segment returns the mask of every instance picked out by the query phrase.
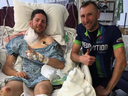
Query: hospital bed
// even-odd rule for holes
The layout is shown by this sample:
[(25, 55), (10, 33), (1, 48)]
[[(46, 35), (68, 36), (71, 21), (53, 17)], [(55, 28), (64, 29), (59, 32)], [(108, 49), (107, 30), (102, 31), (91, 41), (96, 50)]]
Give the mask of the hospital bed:
[[(42, 9), (47, 13), (48, 17), (48, 26), (45, 32), (46, 32), (46, 34), (53, 37), (61, 46), (64, 51), (64, 57), (66, 61), (65, 66), (65, 68), (61, 70), (61, 72), (70, 74), (67, 77), (66, 81), (65, 81), (60, 89), (58, 89), (54, 90), (52, 96), (96, 96), (95, 92), (92, 86), (92, 82), (89, 70), (87, 66), (83, 65), (80, 67), (76, 65), (79, 65), (71, 61), (70, 56), (70, 54), (73, 42), (76, 35), (76, 29), (67, 27), (65, 27), (65, 23), (69, 15), (70, 15), (66, 8), (62, 5), (58, 4), (40, 4), (34, 3), (22, 2), (17, 0), (13, 0), (14, 10), (14, 14), (15, 24), (13, 28), (6, 26), (0, 26), (1, 32), (2, 32), (1, 39), (2, 41), (3, 39), (2, 45), (0, 49), (0, 60), (1, 64), (0, 75), (0, 87), (3, 87), (5, 84), (6, 78), (10, 77), (11, 76), (6, 76), (1, 70), (6, 60), (6, 58), (8, 54), (5, 48), (5, 46), (12, 38), (24, 35), (21, 33), (28, 29), (29, 25), (30, 17), (32, 10), (37, 9)], [(21, 68), (22, 61), (20, 57), (18, 57), (18, 59), (14, 65), (14, 69), (20, 72)], [(32, 91), (29, 89), (24, 85), (24, 90), (23, 94), (20, 95), (22, 96), (34, 96)], [(73, 89), (69, 91), (68, 87), (72, 88)], [(74, 86), (79, 89), (77, 89), (73, 88), (73, 86)], [(74, 84), (75, 81), (75, 85), (72, 84)]]

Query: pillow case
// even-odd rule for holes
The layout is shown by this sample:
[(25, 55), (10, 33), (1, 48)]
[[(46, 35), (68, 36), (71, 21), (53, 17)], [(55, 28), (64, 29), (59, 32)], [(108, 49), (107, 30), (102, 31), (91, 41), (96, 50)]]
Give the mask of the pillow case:
[(68, 13), (67, 8), (66, 10), (65, 6), (58, 4), (38, 4), (34, 3), (22, 2), (17, 0), (13, 0), (14, 10), (14, 17), (15, 15), (14, 19), (15, 21), (14, 30), (19, 32), (20, 31), (24, 31), (28, 29), (29, 28), (29, 24), (32, 11), (35, 9), (43, 9), (46, 13), (48, 17), (48, 25), (46, 31), (45, 31), (47, 35), (62, 35), (64, 38), (64, 24), (67, 19), (69, 14)]

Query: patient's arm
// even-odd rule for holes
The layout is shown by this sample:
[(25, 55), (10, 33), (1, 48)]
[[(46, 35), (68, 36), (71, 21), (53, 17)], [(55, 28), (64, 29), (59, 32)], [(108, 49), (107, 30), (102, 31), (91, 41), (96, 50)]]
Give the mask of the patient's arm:
[(7, 75), (11, 76), (22, 77), (28, 79), (28, 77), (25, 72), (21, 71), (19, 72), (13, 69), (13, 65), (16, 61), (16, 58), (12, 55), (8, 55), (6, 62), (2, 69), (3, 73), (5, 73)]
[(6, 60), (5, 64), (2, 69), (3, 73), (5, 73), (7, 75), (12, 76), (16, 76), (14, 75), (18, 72), (17, 71), (13, 69), (13, 64), (15, 63), (16, 59), (13, 55), (8, 55), (7, 59)]
[[(58, 69), (63, 69), (64, 67), (64, 63), (54, 58), (47, 58), (49, 59), (47, 63), (47, 65), (51, 66)], [(37, 56), (38, 52), (37, 54), (29, 45), (28, 47), (29, 51), (26, 51), (26, 56), (28, 52), (29, 53), (34, 53), (32, 54)], [(41, 59), (42, 63), (43, 62), (45, 57), (43, 55), (44, 58)], [(42, 55), (42, 54), (41, 53), (41, 55)], [(32, 60), (32, 57), (31, 58)]]
[(49, 62), (46, 64), (48, 65), (58, 69), (63, 69), (64, 67), (64, 63), (54, 58), (49, 58)]

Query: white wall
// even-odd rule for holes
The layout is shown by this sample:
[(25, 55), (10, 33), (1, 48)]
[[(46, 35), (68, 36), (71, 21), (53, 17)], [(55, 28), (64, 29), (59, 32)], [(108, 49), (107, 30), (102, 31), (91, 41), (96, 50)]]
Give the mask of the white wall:
[[(62, 3), (65, 1), (63, 0), (18, 0), (20, 1), (34, 3), (39, 3), (50, 2), (54, 2), (57, 1), (55, 2), (60, 1), (59, 3), (63, 4)], [(6, 0), (0, 0), (0, 8), (4, 7), (2, 6), (7, 6), (7, 4)], [(7, 0), (9, 1), (9, 5), (12, 6), (13, 6), (13, 0)]]
[(120, 19), (121, 20), (117, 21), (117, 25), (124, 25), (125, 15), (126, 12), (127, 14), (126, 26), (127, 24), (128, 26), (128, 0), (123, 0), (123, 6), (124, 12), (120, 15)]
[[(0, 8), (4, 7), (2, 6), (7, 6), (6, 0), (1, 0), (0, 3)], [(10, 0), (10, 6), (12, 6), (12, 0)]]
[[(7, 6), (7, 3), (6, 0), (2, 0), (0, 1), (0, 8), (4, 7), (4, 6)], [(19, 1), (31, 2), (34, 3), (35, 0), (19, 0)], [(13, 6), (13, 0), (8, 0), (9, 1), (9, 4), (10, 6)], [(36, 0), (36, 1), (41, 1), (41, 0)], [(43, 1), (43, 0), (42, 1)]]
[[(117, 25), (124, 25), (125, 13), (127, 13), (127, 18), (126, 25), (128, 25), (128, 8), (127, 3), (128, 5), (128, 0), (123, 0), (123, 5), (124, 3), (123, 9), (124, 7), (124, 14), (123, 12), (120, 16), (120, 20), (118, 22), (117, 20)], [(43, 1), (48, 1), (46, 0), (20, 0), (18, 1), (22, 1), (34, 3), (34, 1), (37, 1), (37, 3), (43, 3)], [(0, 4), (0, 8), (4, 7), (2, 6), (7, 6), (7, 4), (6, 0), (1, 0)], [(11, 7), (12, 5), (13, 7), (13, 0), (8, 0)], [(80, 0), (75, 0), (78, 1)], [(107, 0), (110, 1), (111, 1), (111, 0)], [(103, 0), (99, 0), (101, 1)], [(82, 1), (83, 0), (81, 0), (81, 1)], [(115, 0), (112, 0), (113, 1)]]
[[(45, 1), (50, 1), (48, 0), (20, 0), (18, 1), (22, 1), (34, 3), (34, 2), (39, 3), (43, 3)], [(4, 7), (2, 6), (7, 6), (7, 4), (6, 0), (0, 0), (0, 8)], [(13, 0), (8, 0), (11, 7), (12, 5), (13, 7)]]

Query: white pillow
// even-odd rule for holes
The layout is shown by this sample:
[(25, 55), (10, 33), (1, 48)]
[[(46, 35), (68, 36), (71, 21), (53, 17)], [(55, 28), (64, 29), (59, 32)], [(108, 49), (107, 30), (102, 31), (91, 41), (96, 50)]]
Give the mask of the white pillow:
[(14, 30), (19, 32), (20, 31), (24, 31), (28, 29), (29, 25), (29, 23), (32, 11), (35, 9), (43, 9), (46, 13), (48, 17), (48, 26), (46, 30), (46, 34), (51, 36), (52, 35), (63, 35), (64, 38), (64, 24), (67, 19), (69, 14), (68, 13), (67, 8), (66, 10), (65, 6), (58, 4), (38, 4), (34, 3), (22, 2), (17, 0), (13, 0), (14, 10), (15, 21)]

